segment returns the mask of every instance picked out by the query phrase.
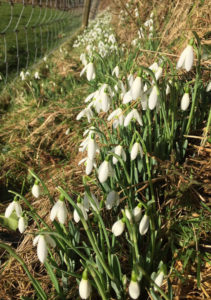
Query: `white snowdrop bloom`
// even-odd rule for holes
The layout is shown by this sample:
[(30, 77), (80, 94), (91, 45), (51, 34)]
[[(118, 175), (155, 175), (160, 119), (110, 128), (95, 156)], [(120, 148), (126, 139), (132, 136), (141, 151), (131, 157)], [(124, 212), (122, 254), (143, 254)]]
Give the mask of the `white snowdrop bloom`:
[(94, 160), (94, 159), (96, 155), (97, 146), (94, 136), (93, 138), (91, 137), (88, 142), (87, 148), (88, 156), (89, 160)]
[(136, 109), (132, 109), (128, 114), (125, 119), (124, 122), (124, 126), (127, 127), (130, 123), (133, 120), (137, 121), (141, 127), (142, 125), (143, 127), (143, 123), (140, 115)]
[(140, 287), (138, 282), (136, 281), (131, 280), (129, 286), (128, 290), (129, 294), (129, 296), (133, 299), (138, 299), (138, 298), (140, 295)]
[(148, 104), (148, 97), (146, 93), (144, 94), (143, 95), (141, 99), (141, 102), (142, 110), (145, 110), (143, 111), (147, 110)]
[(145, 214), (142, 218), (140, 223), (139, 226), (139, 231), (141, 235), (145, 235), (147, 233), (149, 226), (149, 216), (148, 216)]
[(143, 151), (141, 146), (140, 143), (136, 142), (135, 142), (132, 147), (131, 152), (131, 156), (130, 154), (131, 160), (135, 160), (138, 154), (140, 154), (141, 158), (143, 157)]
[(108, 117), (107, 120), (109, 121), (113, 120), (113, 127), (116, 128), (119, 126), (123, 126), (124, 122), (124, 118), (122, 109), (120, 108), (118, 108), (112, 112)]
[(44, 235), (40, 234), (36, 236), (33, 241), (33, 246), (36, 246), (37, 244), (37, 254), (38, 258), (42, 264), (43, 263), (44, 263), (47, 257), (48, 249), (47, 250), (47, 245), (49, 245), (53, 247), (53, 249), (56, 245), (55, 241), (48, 235)]
[(206, 88), (206, 92), (207, 92), (211, 91), (211, 81), (210, 81)]
[[(120, 145), (116, 146), (114, 149), (114, 153), (121, 157), (122, 157), (123, 160), (126, 161), (126, 154), (122, 146)], [(112, 157), (114, 158), (112, 160), (113, 164), (117, 164), (118, 160), (116, 157)]]
[(82, 278), (79, 285), (79, 294), (82, 299), (88, 299), (90, 297), (91, 293), (91, 285), (88, 279), (88, 276), (86, 268), (83, 273)]
[(112, 167), (109, 161), (105, 160), (104, 160), (101, 164), (98, 170), (98, 177), (100, 182), (103, 183), (106, 181), (109, 176), (113, 176), (113, 174), (114, 172)]
[(40, 79), (39, 72), (37, 70), (34, 75), (35, 80), (36, 79)]
[(13, 211), (15, 211), (18, 218), (20, 218), (22, 214), (22, 209), (20, 204), (19, 201), (15, 200), (9, 204), (5, 211), (5, 217), (8, 218), (10, 217)]
[(101, 92), (101, 101), (102, 105), (101, 108), (104, 112), (108, 112), (108, 109), (109, 111), (111, 101), (107, 93), (103, 92), (102, 94)]
[(144, 24), (145, 27), (149, 27), (153, 24), (153, 20), (151, 18), (147, 20)]
[(84, 66), (86, 66), (88, 62), (87, 63), (86, 54), (85, 53), (81, 53), (80, 58), (81, 61)]
[(106, 209), (110, 210), (110, 208), (111, 210), (113, 206), (118, 206), (120, 201), (119, 195), (116, 191), (112, 190), (112, 192), (111, 190), (107, 196), (105, 206), (106, 204)]
[(94, 166), (96, 169), (96, 164), (94, 160), (91, 160), (87, 157), (85, 158), (80, 161), (79, 161), (78, 165), (82, 164), (83, 162), (86, 168), (85, 171), (87, 175), (90, 175), (93, 169)]
[(133, 40), (132, 39), (131, 44), (132, 46), (136, 46), (138, 43), (138, 39), (137, 38)]
[(21, 70), (20, 75), (22, 81), (25, 80), (25, 75), (23, 71), (22, 72)]
[(116, 236), (120, 236), (123, 232), (125, 228), (125, 223), (121, 220), (123, 219), (121, 219), (117, 221), (113, 224), (112, 229), (112, 233)]
[(176, 68), (178, 69), (183, 68), (187, 71), (190, 71), (193, 65), (194, 57), (193, 47), (190, 45), (188, 45), (183, 51), (180, 56), (178, 61), (177, 64)]
[(93, 62), (91, 62), (87, 64), (83, 69), (80, 74), (81, 77), (85, 72), (86, 71), (87, 80), (90, 81), (94, 79), (95, 79), (96, 76), (95, 69)]
[(133, 99), (131, 92), (131, 90), (130, 90), (124, 94), (123, 99), (123, 104), (126, 104), (132, 101)]
[(166, 95), (170, 94), (171, 89), (170, 91), (170, 85), (172, 82), (170, 79), (168, 83), (167, 82), (166, 91)]
[(153, 32), (154, 28), (152, 24), (149, 28), (149, 31), (152, 32)]
[(184, 94), (181, 101), (181, 109), (182, 111), (186, 111), (188, 109), (190, 102), (190, 100), (189, 93), (184, 93)]
[[(81, 211), (82, 214), (85, 220), (88, 220), (88, 216), (86, 210), (86, 209), (82, 203), (77, 203), (77, 205)], [(74, 209), (73, 216), (75, 222), (78, 223), (80, 221), (80, 217), (76, 209)]]
[(25, 230), (27, 226), (27, 224), (25, 218), (22, 216), (21, 216), (18, 221), (18, 228), (20, 233), (23, 233)]
[(115, 75), (118, 79), (120, 71), (119, 69), (119, 66), (117, 66), (113, 69), (112, 74), (113, 75)]
[(156, 80), (159, 80), (161, 78), (163, 69), (160, 67), (157, 68), (159, 69), (155, 72), (155, 76)]
[(65, 131), (65, 135), (69, 135), (70, 131), (70, 128), (69, 128)]
[(142, 85), (142, 81), (141, 77), (137, 76), (133, 82), (131, 88), (131, 93), (133, 100), (137, 100), (140, 96), (141, 98), (142, 92), (143, 94)]
[(67, 209), (64, 201), (62, 200), (58, 200), (54, 205), (51, 210), (50, 215), (51, 222), (52, 220), (53, 222), (56, 217), (57, 217), (57, 218), (59, 222), (59, 223), (64, 224), (66, 222), (67, 216)]
[(84, 109), (76, 116), (76, 120), (80, 120), (82, 117), (86, 116), (89, 123), (90, 123), (92, 118), (93, 118), (93, 113), (91, 109), (91, 107), (90, 109), (89, 107)]
[[(161, 287), (164, 277), (164, 274), (162, 270), (160, 273), (159, 271), (159, 273), (156, 277), (154, 281), (155, 281), (156, 284), (160, 287)], [(154, 290), (155, 291), (157, 291), (157, 287), (155, 285)]]
[(149, 96), (148, 102), (148, 106), (150, 110), (152, 110), (156, 107), (158, 100), (158, 90), (156, 86), (153, 86), (152, 90)]
[(134, 81), (134, 78), (132, 74), (130, 74), (127, 76), (127, 80), (130, 88), (131, 88)]
[(135, 222), (139, 222), (141, 218), (142, 212), (141, 207), (137, 206), (133, 209), (133, 215)]
[(152, 19), (154, 15), (154, 12), (151, 12), (150, 17)]
[(150, 65), (149, 69), (153, 71), (155, 74), (157, 72), (159, 67), (157, 63), (155, 62), (151, 65)]
[(86, 104), (88, 102), (96, 96), (96, 93), (99, 91), (96, 91), (88, 95), (84, 101)]
[(138, 33), (139, 39), (144, 38), (144, 32), (142, 27), (140, 27), (140, 30), (139, 28)]
[[(89, 202), (89, 203), (93, 210), (97, 211), (95, 212), (99, 211), (100, 207), (98, 199), (97, 199), (93, 193), (92, 192), (90, 197), (87, 195), (86, 196)], [(87, 204), (86, 207), (87, 209)], [(89, 198), (91, 197), (91, 199)], [(92, 199), (92, 201), (90, 200)]]
[(129, 209), (127, 208), (125, 208), (125, 214), (127, 218), (131, 223), (132, 220), (132, 215)]
[(47, 60), (47, 56), (44, 56), (43, 61), (46, 62)]
[(32, 194), (35, 198), (39, 198), (39, 197), (41, 194), (41, 190), (39, 184), (35, 182), (35, 183), (32, 188)]

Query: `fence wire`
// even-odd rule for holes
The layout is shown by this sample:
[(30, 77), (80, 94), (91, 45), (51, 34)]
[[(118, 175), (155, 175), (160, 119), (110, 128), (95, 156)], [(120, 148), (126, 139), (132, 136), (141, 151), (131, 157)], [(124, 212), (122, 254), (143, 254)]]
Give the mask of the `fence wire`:
[(0, 78), (2, 82), (6, 83), (8, 79), (18, 75), (22, 69), (27, 69), (29, 65), (36, 62), (39, 58), (43, 57), (51, 50), (62, 42), (67, 34), (75, 31), (81, 24), (81, 19), (84, 1), (82, 0), (30, 0), (14, 1), (1, 1), (0, 4)]

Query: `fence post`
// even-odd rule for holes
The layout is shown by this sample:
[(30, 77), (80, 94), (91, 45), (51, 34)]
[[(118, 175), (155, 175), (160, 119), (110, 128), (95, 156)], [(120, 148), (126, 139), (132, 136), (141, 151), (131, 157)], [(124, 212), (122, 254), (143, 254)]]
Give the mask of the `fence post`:
[(88, 26), (89, 15), (91, 6), (91, 0), (85, 0), (84, 9), (83, 16), (82, 27), (84, 28)]

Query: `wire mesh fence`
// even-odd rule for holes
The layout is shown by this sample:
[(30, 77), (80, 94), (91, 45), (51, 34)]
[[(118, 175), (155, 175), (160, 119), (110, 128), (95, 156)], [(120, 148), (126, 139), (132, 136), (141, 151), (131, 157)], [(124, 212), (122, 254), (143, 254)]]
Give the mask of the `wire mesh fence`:
[(84, 1), (82, 0), (24, 0), (20, 1), (0, 1), (0, 80), (1, 78), (0, 86), (6, 83), (10, 79), (19, 74), (23, 69), (27, 69), (29, 65), (35, 63), (39, 58), (43, 57), (51, 50), (57, 46), (63, 41), (65, 37), (71, 35), (81, 24)]

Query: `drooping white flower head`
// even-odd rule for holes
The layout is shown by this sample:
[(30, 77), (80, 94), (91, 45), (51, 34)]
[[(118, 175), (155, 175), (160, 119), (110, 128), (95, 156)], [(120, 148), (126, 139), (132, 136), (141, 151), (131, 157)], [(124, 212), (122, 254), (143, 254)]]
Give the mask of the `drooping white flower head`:
[(190, 102), (190, 100), (189, 93), (185, 92), (182, 98), (181, 103), (181, 109), (182, 111), (186, 111), (188, 109)]
[(90, 175), (93, 169), (93, 167), (97, 167), (96, 166), (95, 160), (91, 160), (87, 157), (79, 161), (78, 165), (81, 165), (83, 162), (86, 168), (85, 171), (87, 175)]
[(141, 218), (142, 212), (141, 208), (138, 204), (133, 210), (133, 215), (135, 222), (139, 222)]
[(122, 219), (121, 219), (117, 221), (113, 224), (112, 229), (112, 233), (116, 236), (120, 236), (123, 232), (125, 228), (125, 221), (124, 223)]
[(39, 72), (37, 70), (34, 75), (35, 80), (36, 79), (40, 79)]
[(153, 86), (152, 90), (149, 97), (148, 104), (149, 109), (152, 110), (156, 107), (158, 100), (158, 90), (156, 86)]
[(180, 56), (179, 60), (178, 60), (176, 68), (178, 69), (183, 68), (187, 71), (190, 71), (193, 65), (194, 57), (193, 47), (190, 45), (188, 45), (183, 51)]
[(138, 154), (140, 154), (141, 158), (143, 158), (143, 151), (141, 146), (140, 143), (136, 142), (135, 142), (132, 147), (131, 152), (131, 156), (130, 154), (131, 160), (135, 160)]
[(88, 156), (89, 160), (92, 160), (93, 161), (96, 155), (97, 146), (94, 135), (92, 135), (88, 142), (87, 148)]
[(101, 95), (101, 108), (103, 112), (108, 112), (109, 108), (110, 108), (111, 100), (107, 93), (106, 92), (102, 92)]
[(206, 88), (206, 92), (207, 92), (211, 91), (211, 81), (210, 81), (207, 86)]
[(111, 210), (113, 206), (118, 206), (120, 201), (119, 195), (116, 191), (112, 190), (112, 192), (111, 190), (107, 196), (106, 201), (106, 209), (110, 210), (110, 208)]
[(10, 217), (13, 211), (15, 211), (18, 218), (20, 218), (22, 214), (22, 209), (20, 204), (19, 201), (18, 202), (15, 198), (14, 201), (9, 204), (5, 211), (5, 217), (8, 218)]
[[(162, 271), (161, 270), (157, 276), (156, 276), (155, 280), (154, 280), (156, 284), (160, 287), (161, 287), (164, 277), (164, 272)], [(157, 291), (157, 287), (155, 285), (154, 290), (155, 291)]]
[[(87, 214), (86, 207), (81, 203), (77, 203), (77, 205), (81, 211), (82, 214), (85, 220), (88, 220), (88, 216)], [(78, 210), (74, 209), (73, 216), (75, 222), (78, 223), (80, 220), (80, 216), (77, 211)]]
[(140, 76), (137, 76), (133, 82), (130, 91), (131, 89), (131, 93), (133, 100), (136, 100), (141, 97), (141, 96), (143, 92), (142, 87), (142, 80)]
[(133, 271), (132, 270), (131, 279), (128, 289), (129, 295), (132, 299), (138, 299), (138, 298), (140, 295), (140, 287), (138, 282), (137, 279), (136, 273)]
[(109, 176), (113, 176), (114, 172), (112, 167), (109, 161), (105, 160), (101, 163), (101, 164), (98, 170), (98, 177), (100, 182), (103, 183), (106, 181)]
[(76, 120), (80, 120), (82, 117), (86, 116), (89, 123), (90, 123), (92, 118), (93, 118), (93, 113), (90, 107), (87, 107), (81, 111), (76, 117)]
[(96, 76), (95, 69), (93, 62), (89, 62), (83, 69), (80, 74), (81, 77), (85, 72), (86, 71), (87, 80), (90, 81), (94, 79), (95, 79)]
[(67, 216), (67, 210), (63, 197), (59, 197), (61, 198), (56, 202), (52, 208), (50, 213), (50, 217), (51, 221), (54, 221), (55, 218), (57, 217), (57, 218), (59, 222), (59, 223), (64, 224), (66, 222)]
[(131, 120), (134, 120), (138, 122), (140, 126), (143, 126), (143, 123), (140, 115), (136, 109), (132, 109), (128, 114), (125, 119), (124, 122), (124, 126), (126, 127), (130, 124)]
[(112, 74), (113, 75), (115, 75), (118, 79), (119, 75), (120, 69), (119, 71), (119, 66), (117, 66), (113, 69)]
[(41, 190), (38, 182), (36, 180), (32, 188), (32, 194), (35, 198), (39, 198), (39, 197), (41, 194)]
[(128, 83), (130, 88), (131, 88), (134, 81), (134, 78), (132, 74), (129, 74), (127, 78)]
[(109, 121), (113, 120), (113, 127), (116, 128), (119, 126), (122, 126), (124, 123), (124, 119), (123, 112), (121, 108), (118, 108), (112, 112), (108, 117), (107, 120)]
[[(116, 146), (114, 149), (114, 153), (121, 157), (123, 160), (124, 161), (126, 161), (126, 154), (122, 146), (120, 145)], [(117, 164), (118, 160), (116, 157), (113, 157), (112, 162), (113, 160), (113, 164)]]
[(124, 94), (123, 99), (123, 104), (126, 104), (132, 101), (133, 99), (131, 92), (131, 90), (130, 90)]
[(129, 209), (126, 207), (125, 210), (125, 214), (128, 220), (131, 222), (133, 217), (132, 216), (132, 215)]
[(27, 223), (24, 217), (25, 216), (21, 216), (18, 221), (18, 228), (20, 233), (23, 233), (25, 230), (27, 226)]
[(88, 279), (88, 277), (87, 270), (85, 269), (82, 276), (82, 280), (80, 281), (79, 288), (79, 294), (82, 299), (88, 299), (90, 297), (91, 293), (91, 285)]
[(145, 214), (142, 218), (140, 223), (139, 226), (139, 231), (141, 235), (145, 235), (147, 233), (149, 226), (149, 216), (148, 216)]
[(48, 235), (44, 235), (40, 234), (36, 236), (33, 241), (33, 246), (36, 246), (37, 244), (37, 254), (38, 258), (42, 264), (43, 263), (44, 263), (47, 257), (48, 249), (47, 250), (47, 245), (48, 245), (54, 248), (56, 245), (55, 241)]

